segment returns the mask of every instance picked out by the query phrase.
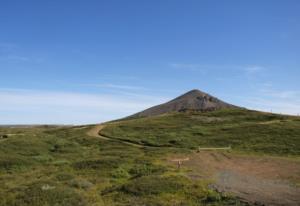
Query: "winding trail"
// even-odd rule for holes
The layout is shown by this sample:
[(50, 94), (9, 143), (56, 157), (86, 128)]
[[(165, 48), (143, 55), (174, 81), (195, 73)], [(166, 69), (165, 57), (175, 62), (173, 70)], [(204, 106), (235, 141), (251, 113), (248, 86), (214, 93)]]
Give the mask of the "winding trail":
[[(136, 143), (126, 140), (119, 138), (114, 138), (101, 135), (100, 136), (100, 131), (106, 126), (102, 124), (97, 124), (99, 125), (95, 125), (91, 130), (90, 129), (87, 133), (88, 136), (102, 138), (100, 139), (106, 140), (119, 142), (125, 144), (136, 147), (143, 148), (147, 147), (150, 148), (176, 148), (181, 149), (180, 147), (170, 146), (162, 146), (164, 145), (159, 146), (155, 146), (142, 144)], [(222, 147), (218, 148), (214, 147), (208, 148), (207, 147), (203, 148), (200, 147), (199, 146), (198, 151), (206, 150), (204, 151), (215, 150), (230, 150), (233, 148), (229, 147)]]
[(104, 137), (100, 135), (99, 136), (100, 129), (101, 131), (104, 127), (104, 125), (100, 124), (99, 125), (93, 126), (93, 128), (87, 132), (87, 135), (92, 137), (96, 137), (106, 140), (111, 140), (108, 138)]
[(119, 139), (106, 137), (99, 134), (101, 130), (106, 126), (102, 124), (101, 124), (94, 126), (92, 129), (87, 132), (87, 135), (93, 137), (95, 137), (105, 140), (118, 142), (132, 146), (140, 148), (149, 147), (149, 146), (139, 144), (126, 141), (127, 140), (121, 140)]

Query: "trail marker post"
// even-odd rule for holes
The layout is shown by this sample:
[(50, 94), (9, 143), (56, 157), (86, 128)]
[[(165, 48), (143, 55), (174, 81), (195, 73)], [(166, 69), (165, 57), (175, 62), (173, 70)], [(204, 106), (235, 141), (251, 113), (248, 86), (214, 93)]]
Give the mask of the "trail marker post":
[(177, 162), (177, 169), (180, 169), (184, 161), (188, 161), (191, 159), (187, 158), (183, 158), (185, 159), (174, 159), (171, 161), (176, 162)]

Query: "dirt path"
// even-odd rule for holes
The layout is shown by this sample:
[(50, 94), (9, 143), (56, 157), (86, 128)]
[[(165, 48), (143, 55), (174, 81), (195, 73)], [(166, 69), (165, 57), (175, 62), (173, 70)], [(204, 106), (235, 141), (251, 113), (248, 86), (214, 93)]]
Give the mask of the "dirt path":
[(105, 140), (109, 140), (109, 139), (100, 135), (99, 136), (99, 132), (104, 126), (100, 124), (99, 125), (93, 126), (93, 128), (87, 132), (87, 135), (90, 136), (94, 137), (98, 137)]
[[(153, 146), (140, 144), (132, 142), (127, 141), (122, 139), (112, 138), (104, 136), (103, 136), (99, 134), (101, 130), (106, 126), (104, 125), (101, 124), (94, 126), (92, 129), (87, 132), (87, 135), (94, 137), (97, 137), (106, 140), (116, 141), (125, 144), (141, 148), (145, 147), (154, 148), (168, 148), (173, 147), (171, 148), (176, 148), (178, 147), (170, 146)], [(199, 151), (206, 150), (204, 151), (215, 150), (231, 150), (231, 147), (214, 147), (208, 148), (208, 147), (203, 148), (199, 147), (198, 149)], [(80, 128), (79, 128), (77, 129), (82, 129)]]
[[(213, 179), (215, 183), (212, 186), (219, 191), (224, 192), (232, 193), (251, 204), (264, 205), (272, 205), (276, 206), (283, 205), (288, 205), (293, 206), (300, 205), (300, 188), (295, 186), (296, 183), (300, 184), (300, 164), (299, 160), (295, 160), (284, 158), (248, 156), (232, 154), (227, 152), (207, 151), (201, 151), (201, 152), (193, 154), (189, 156), (189, 161), (183, 163), (183, 167), (192, 170), (189, 174), (191, 178), (200, 179)], [(171, 160), (175, 158), (172, 156)]]
[(116, 139), (105, 137), (99, 134), (99, 132), (106, 126), (104, 125), (101, 124), (94, 126), (92, 129), (87, 132), (88, 137), (89, 136), (101, 138), (101, 139), (106, 140), (119, 142), (123, 144), (125, 144), (136, 147), (141, 148), (146, 147), (143, 145), (137, 144), (121, 140), (117, 139)]

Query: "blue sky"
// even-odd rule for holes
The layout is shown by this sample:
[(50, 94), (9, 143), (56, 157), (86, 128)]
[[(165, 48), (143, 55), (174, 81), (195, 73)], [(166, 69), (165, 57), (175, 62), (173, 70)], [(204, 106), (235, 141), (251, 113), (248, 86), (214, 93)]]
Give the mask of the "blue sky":
[(64, 0), (42, 1), (1, 0), (0, 5), (0, 124), (33, 123), (69, 123), (73, 124), (94, 123), (119, 118), (168, 100), (194, 88), (207, 92), (228, 102), (249, 108), (280, 113), (300, 114), (300, 0), (254, 0), (250, 1), (230, 0), (140, 0), (78, 1)]

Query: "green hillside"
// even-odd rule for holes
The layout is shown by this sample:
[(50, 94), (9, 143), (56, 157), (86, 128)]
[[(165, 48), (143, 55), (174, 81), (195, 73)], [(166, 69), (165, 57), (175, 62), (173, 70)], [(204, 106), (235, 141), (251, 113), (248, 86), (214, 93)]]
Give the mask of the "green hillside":
[(163, 206), (186, 205), (243, 205), (239, 200), (229, 196), (225, 196), (213, 190), (208, 188), (208, 180), (192, 180), (185, 175), (184, 171), (179, 171), (173, 166), (168, 165), (162, 158), (170, 154), (184, 152), (178, 149), (166, 148), (140, 148), (113, 141), (107, 141), (96, 137), (92, 137), (85, 134), (94, 126), (83, 126), (81, 127), (55, 127), (11, 128), (0, 128), (0, 135), (5, 138), (0, 138), (0, 206), (82, 206), (145, 205), (152, 206), (159, 205)]
[(195, 149), (199, 147), (224, 147), (231, 146), (233, 150), (277, 155), (300, 155), (300, 118), (293, 116), (287, 116), (240, 109), (225, 109), (211, 112), (188, 112), (174, 113), (157, 116), (123, 120), (108, 124), (104, 129), (100, 131), (101, 135), (111, 138), (120, 139), (145, 145), (163, 147), (161, 146)]
[[(59, 127), (0, 128), (0, 206), (48, 206), (52, 205), (73, 206), (106, 206), (145, 205), (149, 206), (202, 205), (248, 205), (230, 193), (221, 193), (209, 186), (217, 180), (204, 175), (209, 166), (203, 169), (201, 164), (197, 165), (201, 159), (197, 159), (194, 149), (201, 147), (225, 147), (230, 146), (237, 152), (287, 156), (292, 158), (266, 159), (276, 170), (279, 164), (284, 163), (287, 172), (281, 177), (295, 185), (299, 183), (297, 162), (300, 152), (300, 118), (296, 117), (262, 113), (253, 111), (233, 109), (235, 110), (222, 110), (211, 112), (187, 112), (167, 114), (159, 116), (122, 120), (105, 124), (100, 133), (106, 137), (87, 135), (95, 126)], [(189, 156), (195, 159), (181, 169), (176, 168), (176, 163), (170, 163), (168, 158), (175, 156)], [(216, 158), (219, 164), (226, 164), (226, 160), (218, 158), (221, 156), (235, 159), (235, 153), (228, 152), (212, 153), (198, 153)], [(253, 159), (261, 156), (254, 154)], [(219, 173), (227, 171), (220, 169)], [(129, 142), (136, 144), (125, 144)]]

